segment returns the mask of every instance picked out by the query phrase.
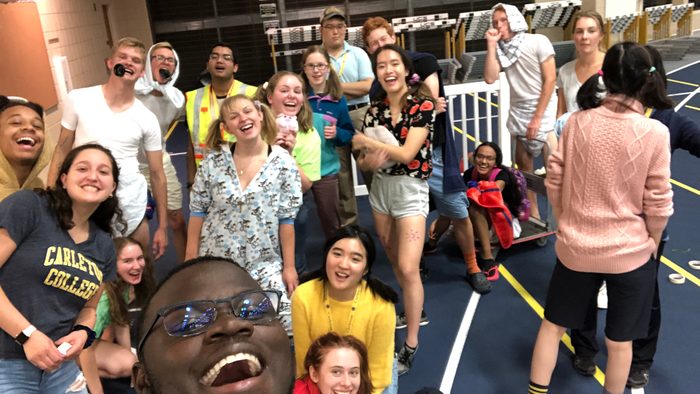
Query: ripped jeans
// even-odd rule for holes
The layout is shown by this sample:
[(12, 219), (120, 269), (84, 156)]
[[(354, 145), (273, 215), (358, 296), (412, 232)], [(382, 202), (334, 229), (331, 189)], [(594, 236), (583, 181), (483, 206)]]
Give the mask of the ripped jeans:
[(76, 381), (80, 371), (75, 361), (66, 361), (56, 370), (52, 372), (46, 372), (39, 369), (25, 359), (0, 359), (0, 392), (4, 394), (28, 394), (32, 393), (49, 394), (56, 394), (73, 393), (88, 394), (86, 386), (70, 389), (71, 385)]

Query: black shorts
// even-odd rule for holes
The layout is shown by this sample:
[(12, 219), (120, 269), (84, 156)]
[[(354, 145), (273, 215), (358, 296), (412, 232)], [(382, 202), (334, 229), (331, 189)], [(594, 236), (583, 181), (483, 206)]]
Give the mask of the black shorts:
[(632, 271), (620, 274), (611, 274), (580, 272), (567, 269), (558, 258), (551, 278), (546, 301), (545, 318), (553, 323), (563, 327), (579, 329), (583, 328), (586, 314), (592, 304), (596, 302), (597, 292), (603, 281), (607, 282), (608, 304), (605, 332), (607, 338), (614, 341), (623, 342), (648, 336), (649, 325), (656, 275), (656, 259), (650, 258), (647, 263)]

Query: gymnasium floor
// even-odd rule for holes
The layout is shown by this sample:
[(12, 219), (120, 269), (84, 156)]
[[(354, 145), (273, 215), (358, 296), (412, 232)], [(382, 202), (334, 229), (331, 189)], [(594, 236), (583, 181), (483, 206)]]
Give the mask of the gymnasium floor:
[[(443, 393), (521, 393), (526, 391), (532, 348), (541, 319), (548, 283), (555, 260), (553, 235), (545, 247), (538, 247), (533, 242), (517, 245), (499, 254), (497, 260), (502, 263), (501, 276), (490, 294), (482, 297), (472, 292), (465, 279), (465, 268), (456, 245), (452, 239), (443, 239), (438, 254), (424, 258), (432, 274), (425, 284), (425, 309), (432, 322), (421, 329), (419, 351), (412, 370), (399, 381), (399, 393), (412, 393), (426, 386), (440, 388)], [(700, 272), (692, 270), (687, 264), (689, 260), (700, 260), (700, 239), (697, 225), (700, 221), (700, 168), (698, 159), (679, 149), (673, 156), (672, 169), (675, 213), (669, 224), (670, 240), (667, 244), (659, 276), (662, 310), (662, 329), (657, 352), (649, 383), (645, 388), (625, 392), (638, 393), (681, 394), (698, 392), (700, 385), (700, 315), (697, 303), (700, 299)], [(679, 70), (677, 64), (668, 64), (669, 92), (679, 106), (678, 111), (700, 122), (700, 97), (699, 92), (700, 56)], [(557, 367), (551, 385), (553, 393), (601, 393), (604, 374), (599, 370), (594, 378), (581, 377), (571, 368), (569, 338), (565, 337), (561, 345)], [(184, 154), (186, 131), (181, 124), (167, 142), (182, 181), (185, 177)], [(319, 256), (323, 239), (317, 222), (311, 222), (307, 256)], [(385, 256), (379, 252), (375, 273), (399, 290)], [(171, 245), (165, 257), (155, 263), (159, 279), (174, 265), (173, 249)], [(361, 225), (373, 228), (367, 197), (360, 197)], [(684, 285), (672, 285), (667, 278), (670, 272), (679, 272), (687, 279)], [(605, 370), (606, 355), (603, 349), (596, 359), (599, 368)], [(599, 327), (603, 327), (605, 312), (599, 311)], [(398, 330), (396, 344), (402, 343), (404, 333)], [(604, 343), (601, 331), (598, 342)], [(310, 260), (312, 266), (321, 262)]]

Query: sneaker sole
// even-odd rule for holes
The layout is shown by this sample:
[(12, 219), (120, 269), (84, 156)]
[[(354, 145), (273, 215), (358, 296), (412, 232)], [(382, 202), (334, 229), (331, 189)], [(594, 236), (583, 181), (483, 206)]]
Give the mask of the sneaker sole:
[[(405, 324), (401, 325), (397, 325), (395, 329), (399, 330), (402, 329), (404, 329), (408, 326)], [(428, 321), (421, 321), (419, 324), (419, 326), (425, 326), (429, 324), (430, 323), (429, 319)]]

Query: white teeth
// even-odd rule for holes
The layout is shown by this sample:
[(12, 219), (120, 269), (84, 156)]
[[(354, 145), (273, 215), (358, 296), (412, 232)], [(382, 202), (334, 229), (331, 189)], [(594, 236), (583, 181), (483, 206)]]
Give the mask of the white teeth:
[(240, 128), (241, 131), (247, 131), (249, 129), (253, 127), (252, 122), (251, 124), (247, 124), (241, 127)]
[(284, 105), (287, 106), (295, 106), (298, 104), (295, 102), (284, 102)]
[(27, 137), (21, 137), (16, 140), (16, 143), (20, 144), (21, 143), (27, 142), (32, 146), (34, 146), (36, 142), (33, 138)]
[(94, 191), (98, 191), (99, 189), (95, 186), (90, 185), (86, 185), (81, 188), (84, 190), (85, 190), (89, 188), (90, 190)]
[(235, 362), (245, 360), (249, 361), (249, 365), (252, 366), (251, 371), (252, 375), (255, 376), (259, 374), (261, 367), (259, 360), (253, 355), (246, 353), (238, 353), (240, 354), (230, 355), (224, 358), (215, 364), (200, 380), (203, 385), (210, 386), (215, 380), (222, 368), (227, 365)]

